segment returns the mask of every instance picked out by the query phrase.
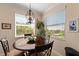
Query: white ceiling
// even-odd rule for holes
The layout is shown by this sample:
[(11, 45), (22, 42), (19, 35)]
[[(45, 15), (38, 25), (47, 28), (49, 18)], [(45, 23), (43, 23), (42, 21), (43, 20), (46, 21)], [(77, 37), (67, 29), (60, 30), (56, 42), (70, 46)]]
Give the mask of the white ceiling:
[[(51, 5), (53, 7), (57, 5), (56, 3), (31, 3), (31, 7), (33, 9), (38, 11), (39, 12), (44, 13)], [(29, 3), (20, 3), (18, 4), (27, 8), (29, 8), (30, 3), (29, 5)]]

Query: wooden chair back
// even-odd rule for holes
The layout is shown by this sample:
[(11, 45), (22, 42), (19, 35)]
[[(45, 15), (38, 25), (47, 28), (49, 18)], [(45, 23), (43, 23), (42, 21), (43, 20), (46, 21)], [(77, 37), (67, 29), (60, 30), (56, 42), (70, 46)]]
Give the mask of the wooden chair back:
[(3, 50), (6, 57), (8, 55), (6, 54), (10, 51), (9, 48), (8, 40), (4, 39), (1, 39), (0, 41), (3, 48)]

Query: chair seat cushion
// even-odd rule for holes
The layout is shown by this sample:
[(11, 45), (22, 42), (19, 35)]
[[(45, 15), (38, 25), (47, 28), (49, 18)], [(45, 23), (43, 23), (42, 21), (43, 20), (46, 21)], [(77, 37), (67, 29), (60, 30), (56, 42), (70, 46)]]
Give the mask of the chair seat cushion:
[(7, 54), (10, 56), (19, 56), (23, 55), (23, 51), (19, 51), (19, 50), (14, 49), (12, 50)]

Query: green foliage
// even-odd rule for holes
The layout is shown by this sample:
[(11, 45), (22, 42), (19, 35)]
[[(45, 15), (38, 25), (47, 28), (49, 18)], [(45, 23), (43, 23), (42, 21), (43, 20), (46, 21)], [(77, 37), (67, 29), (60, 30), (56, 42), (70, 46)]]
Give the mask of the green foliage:
[(37, 21), (36, 27), (39, 29), (42, 28), (44, 28), (44, 23), (41, 21)]
[(30, 40), (26, 43), (29, 44), (34, 44), (36, 42), (34, 40)]
[(64, 36), (64, 32), (60, 32), (59, 34), (60, 36)]
[(33, 37), (29, 37), (29, 41), (26, 43), (31, 44), (35, 43), (35, 41)]
[(16, 26), (16, 34), (19, 35), (31, 33), (33, 32), (32, 28), (28, 26)]
[(58, 30), (47, 30), (49, 29), (46, 30), (47, 34), (51, 36), (55, 34), (59, 34), (60, 36), (64, 36), (64, 31)]
[(39, 29), (37, 35), (38, 36), (44, 37), (45, 35), (45, 30), (43, 29)]
[(46, 32), (44, 27), (44, 23), (41, 21), (37, 21), (36, 28), (38, 29), (37, 34), (37, 36), (45, 37), (45, 32)]
[(51, 36), (52, 34), (53, 36), (53, 31), (51, 30), (45, 30), (47, 31), (47, 35)]

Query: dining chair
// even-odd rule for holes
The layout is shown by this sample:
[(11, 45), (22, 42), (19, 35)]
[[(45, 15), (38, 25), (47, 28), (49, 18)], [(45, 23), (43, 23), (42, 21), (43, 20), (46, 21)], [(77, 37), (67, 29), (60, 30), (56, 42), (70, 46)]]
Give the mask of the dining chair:
[(4, 39), (1, 39), (0, 41), (4, 52), (5, 56), (23, 56), (24, 54), (24, 52), (14, 49), (10, 51), (9, 47), (8, 40)]
[(79, 56), (79, 51), (78, 51), (71, 47), (65, 47), (65, 52), (66, 56)]
[(51, 56), (52, 51), (52, 47), (54, 42), (53, 40), (52, 42), (45, 45), (40, 46), (36, 46), (35, 49), (36, 50), (29, 51), (29, 55), (32, 56)]
[(30, 36), (32, 36), (32, 34), (24, 34), (24, 38), (26, 38)]

